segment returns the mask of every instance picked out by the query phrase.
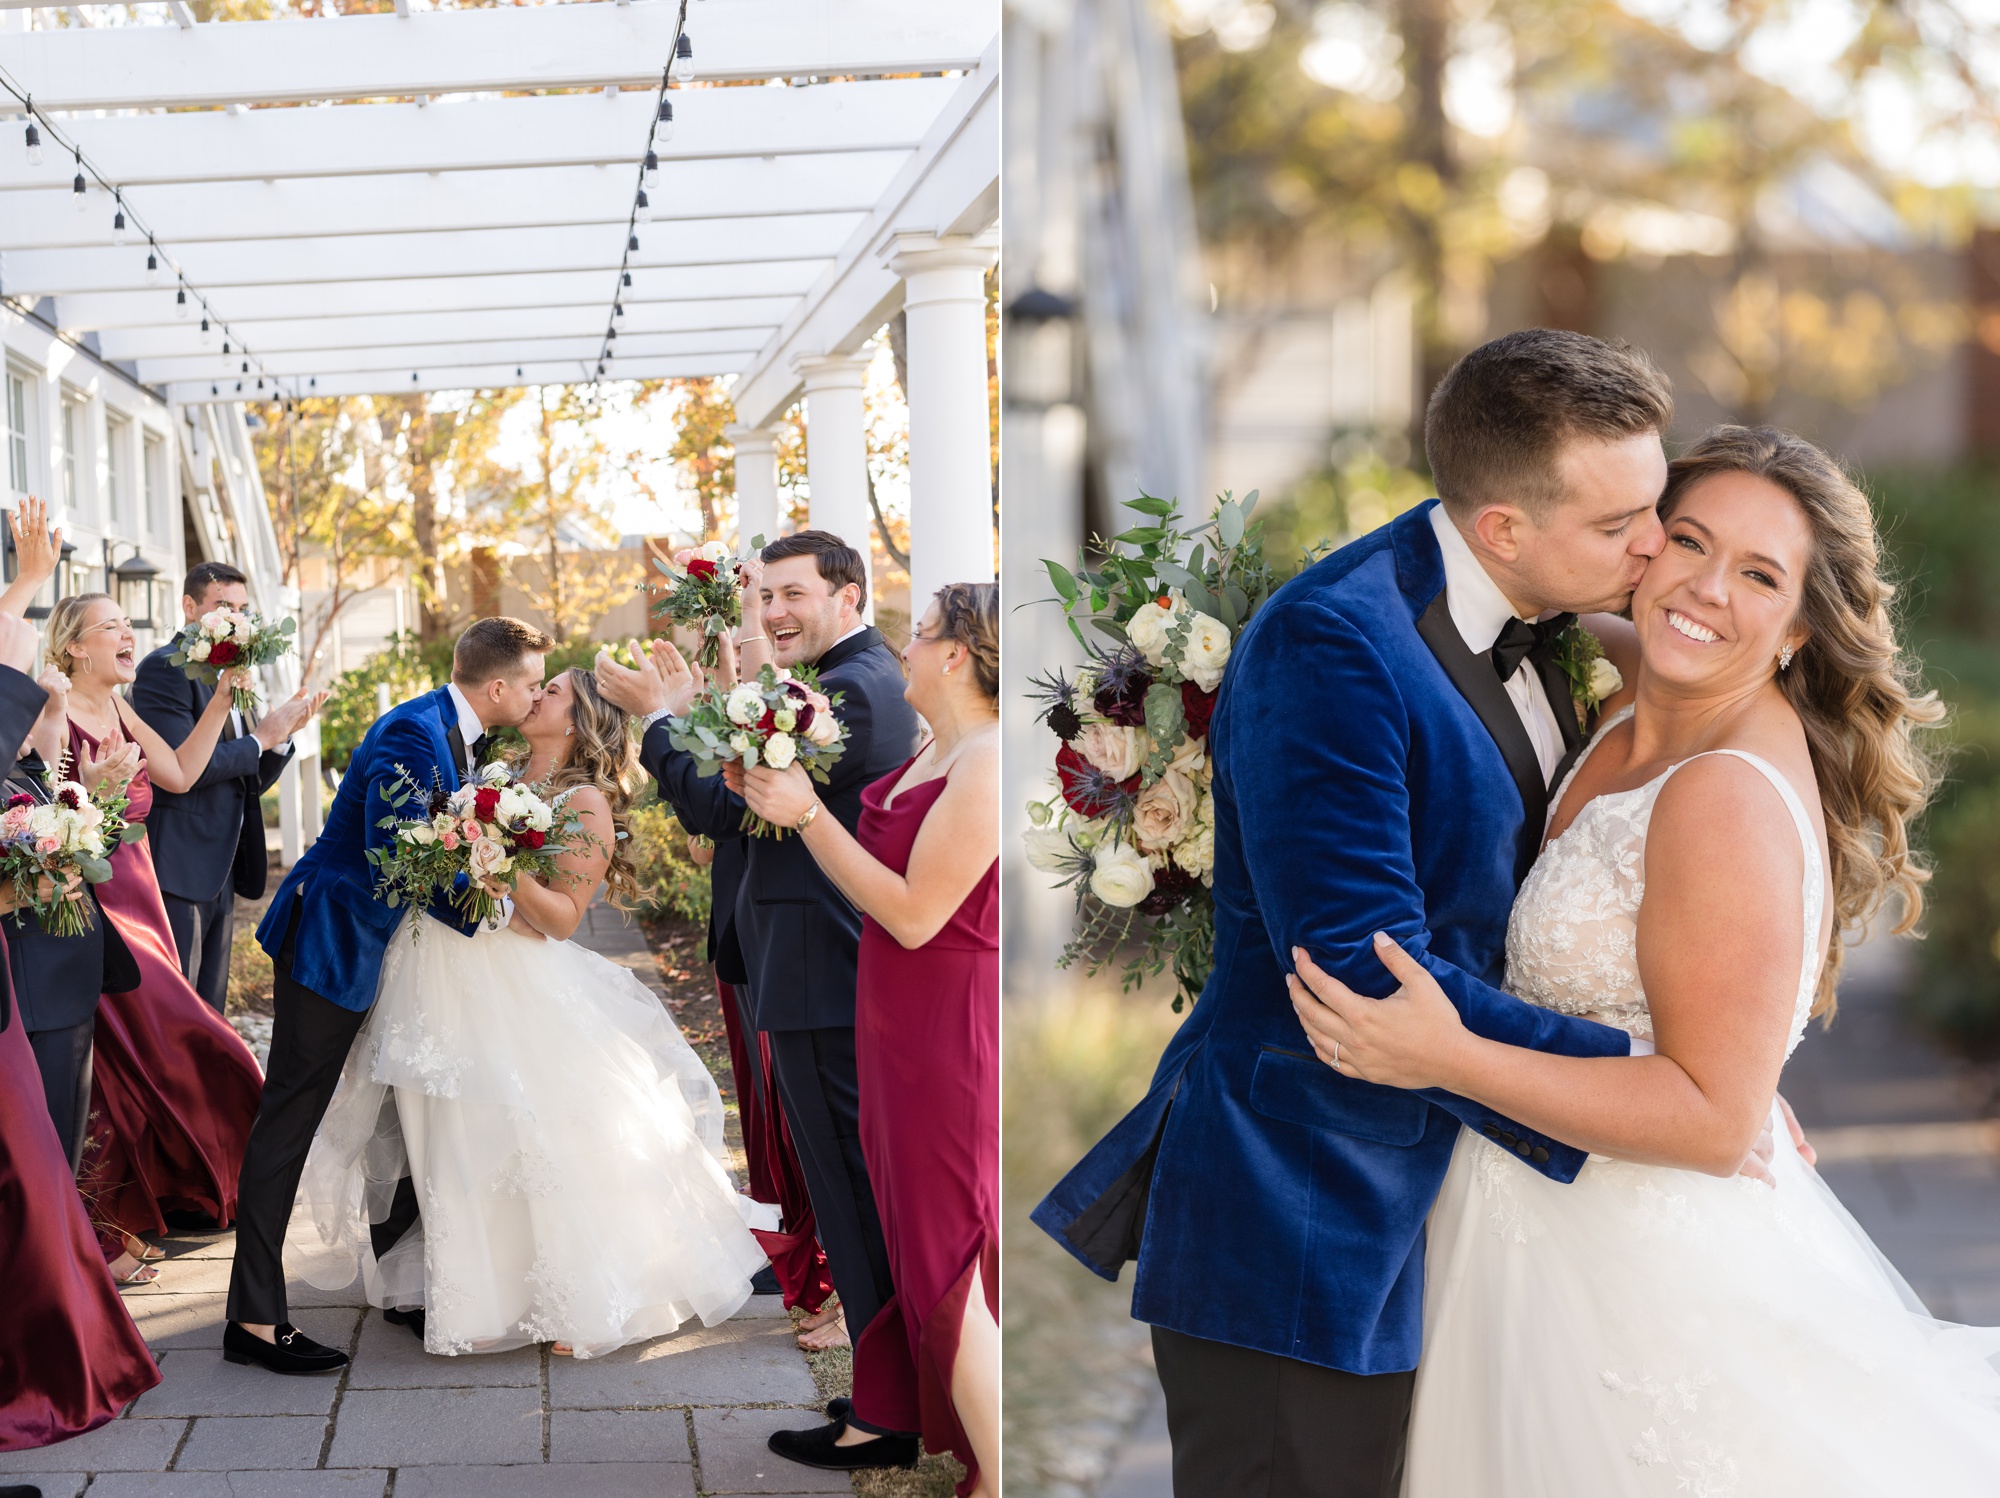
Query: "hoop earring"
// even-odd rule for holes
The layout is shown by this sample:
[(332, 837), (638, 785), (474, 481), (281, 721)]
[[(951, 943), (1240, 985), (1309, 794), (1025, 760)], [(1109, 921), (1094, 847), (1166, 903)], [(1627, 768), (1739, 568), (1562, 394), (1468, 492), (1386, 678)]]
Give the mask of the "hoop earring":
[(1795, 654), (1794, 647), (1789, 644), (1784, 644), (1778, 656), (1780, 672), (1787, 670)]

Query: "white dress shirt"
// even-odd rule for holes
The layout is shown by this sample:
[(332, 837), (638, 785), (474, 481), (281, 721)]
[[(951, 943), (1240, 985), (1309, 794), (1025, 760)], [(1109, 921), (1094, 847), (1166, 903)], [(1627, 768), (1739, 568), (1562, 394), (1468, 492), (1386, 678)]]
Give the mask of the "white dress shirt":
[[(1491, 578), (1441, 504), (1434, 507), (1429, 517), (1443, 557), (1447, 608), (1464, 642), (1475, 655), (1486, 656), (1510, 618), (1518, 616), (1513, 605)], [(1534, 664), (1525, 660), (1503, 686), (1532, 743), (1546, 786), (1564, 756), (1565, 746), (1555, 711)]]

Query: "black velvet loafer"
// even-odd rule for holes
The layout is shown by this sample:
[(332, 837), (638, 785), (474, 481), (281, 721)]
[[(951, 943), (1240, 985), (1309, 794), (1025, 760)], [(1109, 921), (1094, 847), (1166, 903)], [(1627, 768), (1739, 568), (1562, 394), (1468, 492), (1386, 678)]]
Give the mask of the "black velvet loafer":
[(316, 1374), (336, 1371), (349, 1363), (346, 1353), (314, 1341), (287, 1322), (275, 1327), (276, 1343), (267, 1343), (232, 1321), (225, 1325), (223, 1356), (226, 1362), (243, 1365), (256, 1364), (279, 1374)]
[(409, 1309), (387, 1308), (383, 1309), (383, 1319), (390, 1324), (407, 1326), (421, 1343), (425, 1336), (426, 1314), (424, 1307), (418, 1307)]
[(782, 1287), (776, 1276), (774, 1267), (768, 1263), (751, 1278), (751, 1286), (753, 1294), (782, 1294)]
[(852, 1471), (882, 1468), (913, 1468), (920, 1454), (919, 1438), (909, 1435), (883, 1435), (861, 1444), (846, 1446), (836, 1444), (846, 1425), (843, 1420), (805, 1431), (775, 1431), (766, 1442), (770, 1451), (805, 1466), (834, 1471)]
[(37, 1485), (14, 1485), (0, 1486), (0, 1498), (43, 1498), (42, 1491)]
[(835, 1396), (826, 1403), (825, 1412), (829, 1420), (838, 1422), (846, 1419), (852, 1407), (851, 1399), (845, 1396)]

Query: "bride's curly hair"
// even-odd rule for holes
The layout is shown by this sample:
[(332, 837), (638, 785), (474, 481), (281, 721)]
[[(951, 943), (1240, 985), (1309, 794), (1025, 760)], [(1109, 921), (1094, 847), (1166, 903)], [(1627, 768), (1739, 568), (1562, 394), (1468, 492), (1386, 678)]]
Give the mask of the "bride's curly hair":
[(1908, 932), (1920, 921), (1931, 869), (1909, 842), (1908, 824), (1920, 814), (1941, 780), (1942, 754), (1921, 731), (1939, 725), (1946, 713), (1935, 692), (1922, 690), (1918, 661), (1900, 646), (1890, 605), (1897, 591), (1887, 575), (1867, 497), (1835, 460), (1809, 442), (1773, 428), (1726, 425), (1712, 429), (1672, 463), (1658, 512), (1664, 522), (1695, 484), (1725, 473), (1747, 473), (1772, 483), (1793, 496), (1810, 525), (1814, 543), (1802, 590), (1800, 617), (1810, 635), (1777, 681), (1805, 729), (1827, 827), (1835, 917), (1812, 1012), (1831, 1022), (1846, 933), (1861, 931), (1893, 895), (1899, 906), (1894, 934)]
[(600, 696), (593, 672), (574, 667), (564, 674), (572, 690), (571, 722), (572, 736), (568, 755), (550, 776), (549, 787), (554, 793), (589, 785), (604, 795), (610, 807), (614, 832), (605, 880), (607, 898), (616, 909), (629, 910), (637, 901), (641, 887), (630, 855), (627, 816), (641, 778), (637, 749), (630, 731), (630, 716)]

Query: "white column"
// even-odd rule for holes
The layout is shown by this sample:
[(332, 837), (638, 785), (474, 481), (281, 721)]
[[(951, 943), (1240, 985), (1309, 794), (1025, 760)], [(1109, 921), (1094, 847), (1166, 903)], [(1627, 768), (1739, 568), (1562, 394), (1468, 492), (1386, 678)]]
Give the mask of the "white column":
[(873, 622), (871, 516), (868, 501), (863, 397), (864, 379), (873, 349), (854, 354), (802, 355), (794, 357), (793, 370), (803, 378), (808, 408), (807, 453), (810, 521), (812, 528), (833, 532), (857, 550), (870, 577), (862, 600), (864, 616)]
[(953, 582), (990, 582), (995, 578), (984, 276), (997, 253), (990, 236), (895, 235), (884, 255), (889, 267), (905, 282), (909, 423), (911, 602), (913, 618), (920, 617), (938, 588)]
[(723, 432), (733, 447), (738, 517), (738, 549), (746, 548), (752, 539), (762, 534), (767, 542), (777, 537), (779, 525), (776, 444), (776, 434), (771, 428), (731, 424)]

